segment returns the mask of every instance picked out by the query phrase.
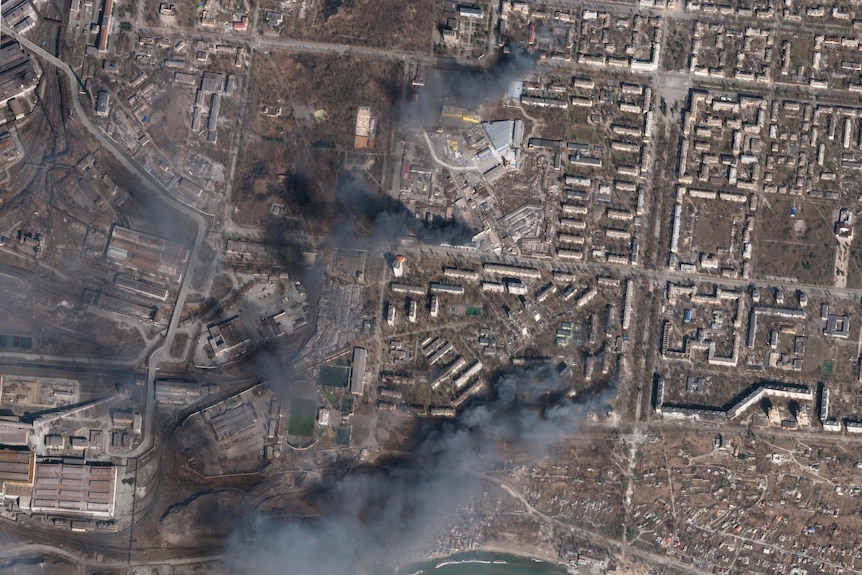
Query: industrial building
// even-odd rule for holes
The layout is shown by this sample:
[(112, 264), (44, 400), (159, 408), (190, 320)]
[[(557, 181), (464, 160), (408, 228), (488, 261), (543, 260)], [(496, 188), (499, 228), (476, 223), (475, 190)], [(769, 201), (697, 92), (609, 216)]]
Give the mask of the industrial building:
[(28, 450), (1, 450), (0, 455), (0, 489), (2, 489), (2, 500), (5, 504), (14, 506), (23, 509), (29, 508), (30, 500), (35, 472), (35, 459), (33, 453)]
[(115, 507), (117, 470), (114, 466), (90, 464), (81, 459), (64, 458), (59, 461), (36, 462), (32, 493), (29, 508), (32, 513), (53, 514), (77, 514), (105, 518), (113, 516)]
[(109, 465), (95, 465), (78, 458), (37, 461), (33, 453), (28, 450), (5, 450), (0, 450), (0, 487), (2, 491), (2, 499), (22, 512), (52, 515), (81, 515), (96, 518), (108, 518), (114, 515), (116, 495), (117, 468)]
[(350, 382), (350, 390), (352, 394), (361, 395), (363, 392), (367, 358), (367, 350), (359, 347), (354, 347), (353, 351), (352, 366)]
[(21, 48), (17, 41), (9, 39), (0, 44), (0, 106), (12, 98), (19, 97), (33, 91), (38, 82), (38, 75), (31, 59)]
[(2, 18), (6, 24), (14, 28), (18, 33), (22, 34), (34, 27), (37, 21), (37, 15), (31, 4), (25, 0), (14, 0), (2, 7)]
[(126, 228), (115, 226), (112, 230), (106, 251), (106, 257), (122, 267), (133, 270), (145, 275), (166, 279), (178, 283), (182, 278), (189, 251), (185, 247), (151, 235)]
[(248, 331), (239, 316), (235, 316), (217, 324), (209, 324), (208, 329), (209, 335), (207, 339), (210, 346), (213, 352), (216, 356), (225, 357), (242, 353), (251, 341)]
[(244, 403), (234, 407), (230, 408), (214, 416), (210, 420), (214, 430), (217, 440), (221, 441), (240, 433), (253, 425), (257, 422), (257, 418), (253, 409), (249, 403)]
[(201, 395), (201, 386), (199, 383), (182, 380), (172, 379), (157, 379), (155, 383), (155, 398), (157, 402), (175, 405), (188, 405), (200, 399)]
[(0, 488), (2, 488), (3, 498), (7, 500), (17, 500), (20, 495), (25, 492), (29, 493), (29, 489), (32, 488), (35, 469), (35, 459), (33, 453), (28, 450), (15, 450), (5, 449), (0, 451)]
[(133, 294), (140, 295), (162, 301), (166, 301), (169, 292), (167, 287), (164, 285), (136, 278), (130, 275), (120, 273), (115, 278), (115, 286), (122, 290)]

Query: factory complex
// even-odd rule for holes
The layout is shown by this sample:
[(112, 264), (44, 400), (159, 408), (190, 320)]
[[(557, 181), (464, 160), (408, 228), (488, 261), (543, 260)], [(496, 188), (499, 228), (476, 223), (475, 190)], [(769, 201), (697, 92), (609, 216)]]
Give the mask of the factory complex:
[(9, 511), (33, 514), (68, 516), (86, 519), (111, 519), (114, 515), (116, 497), (117, 469), (110, 465), (94, 464), (78, 458), (57, 459), (36, 457), (34, 453), (27, 450), (5, 450), (0, 451), (0, 475), (4, 505)]

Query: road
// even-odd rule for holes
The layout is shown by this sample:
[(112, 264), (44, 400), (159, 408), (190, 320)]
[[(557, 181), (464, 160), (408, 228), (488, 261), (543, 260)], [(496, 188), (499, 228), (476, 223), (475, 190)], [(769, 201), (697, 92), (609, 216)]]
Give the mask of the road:
[[(25, 48), (61, 70), (68, 78), (76, 119), (126, 169), (137, 176), (143, 184), (167, 202), (176, 206), (195, 221), (197, 227), (186, 270), (183, 276), (164, 339), (150, 353), (147, 364), (147, 391), (144, 409), (144, 435), (138, 447), (125, 456), (138, 457), (150, 450), (154, 443), (155, 381), (160, 363), (168, 359), (167, 353), (176, 334), (183, 307), (190, 290), (191, 271), (207, 230), (207, 222), (199, 211), (177, 201), (165, 187), (106, 135), (91, 117), (92, 110), (82, 104), (79, 94), (80, 80), (70, 66), (3, 24), (2, 31), (15, 38)], [(712, 283), (744, 289), (751, 284), (792, 289), (805, 289), (811, 293), (835, 298), (858, 299), (862, 294), (862, 289), (836, 288), (786, 282), (765, 282), (746, 279), (696, 276), (665, 269), (648, 270), (624, 265), (601, 263), (574, 264), (521, 256), (496, 256), (441, 246), (399, 246), (398, 251), (408, 254), (418, 252), (444, 257), (456, 257), (476, 263), (497, 262), (542, 269), (546, 271), (564, 271), (584, 275), (605, 275), (653, 282)], [(246, 45), (252, 55), (258, 50), (275, 49), (310, 53), (404, 61), (417, 60), (433, 66), (441, 63), (439, 59), (428, 55), (401, 51), (349, 46), (341, 44), (262, 37), (247, 39), (229, 38), (230, 43)], [(530, 505), (522, 494), (501, 479), (482, 475), (483, 479), (492, 483), (522, 502), (530, 513), (557, 531), (579, 533), (613, 548), (622, 549), (656, 564), (662, 564), (691, 572), (695, 570), (669, 558), (626, 546), (625, 539), (621, 542), (608, 539), (557, 518), (550, 517)], [(639, 433), (669, 428), (676, 430), (685, 429), (701, 433), (711, 430), (726, 432), (747, 432), (750, 428), (741, 425), (654, 421), (647, 423), (622, 424), (613, 430), (597, 426), (585, 432), (604, 433)], [(862, 442), (862, 437), (769, 429), (763, 434), (798, 439), (816, 439), (821, 442)], [(91, 563), (70, 552), (40, 545), (16, 547), (15, 553), (37, 552), (54, 554), (73, 561), (82, 573)], [(454, 171), (476, 171), (470, 168), (449, 165), (439, 159), (429, 136), (426, 132), (424, 137), (436, 162)], [(235, 140), (228, 187), (232, 187), (239, 143)], [(636, 450), (633, 442), (629, 462), (629, 486), (633, 477)], [(219, 34), (198, 33), (194, 36), (224, 42), (225, 38)], [(190, 563), (219, 556), (170, 561), (171, 564)], [(19, 355), (20, 360), (37, 361), (44, 358)], [(241, 114), (236, 134), (242, 133), (243, 118)], [(257, 12), (255, 12), (253, 29), (257, 28)], [(243, 86), (244, 95), (248, 88), (248, 77)], [(386, 286), (381, 277), (380, 289)], [(176, 31), (165, 30), (166, 35)], [(129, 566), (124, 562), (118, 566)]]
[(21, 46), (64, 72), (68, 79), (77, 121), (126, 169), (139, 178), (141, 183), (170, 205), (176, 206), (194, 221), (197, 228), (194, 242), (190, 250), (187, 266), (180, 285), (177, 298), (174, 304), (165, 339), (160, 347), (153, 350), (148, 361), (146, 400), (143, 413), (144, 427), (142, 441), (134, 450), (125, 455), (129, 457), (138, 457), (150, 449), (154, 442), (155, 380), (159, 362), (165, 350), (169, 350), (174, 337), (189, 289), (191, 272), (201, 243), (207, 230), (207, 224), (201, 212), (179, 201), (154, 177), (104, 133), (90, 118), (90, 110), (83, 107), (80, 96), (80, 80), (69, 65), (19, 34), (4, 23), (0, 29), (5, 33), (17, 40)]
[[(262, 36), (255, 33), (250, 37), (234, 36), (225, 37), (224, 33), (210, 32), (196, 30), (193, 35), (193, 39), (201, 39), (223, 44), (244, 46), (250, 49), (274, 49), (315, 54), (322, 54), (399, 61), (417, 61), (430, 66), (449, 67), (456, 65), (460, 67), (482, 69), (487, 65), (482, 62), (474, 60), (456, 60), (450, 57), (438, 57), (422, 52), (415, 52), (393, 49), (358, 46), (339, 43), (292, 39), (273, 36)], [(139, 26), (134, 29), (141, 34), (163, 37), (178, 37), (177, 28), (165, 27)]]
[(50, 556), (58, 557), (75, 565), (80, 574), (90, 573), (89, 568), (101, 569), (147, 567), (154, 565), (168, 565), (172, 567), (191, 566), (211, 561), (219, 561), (229, 559), (228, 555), (222, 553), (157, 561), (100, 561), (95, 558), (85, 557), (58, 546), (32, 543), (11, 545), (4, 549), (0, 549), (0, 558), (12, 558)]
[[(562, 272), (585, 276), (606, 276), (621, 279), (629, 279), (652, 282), (660, 286), (668, 282), (675, 282), (686, 285), (696, 284), (715, 284), (723, 287), (745, 289), (754, 286), (761, 288), (782, 288), (789, 291), (798, 289), (807, 292), (808, 296), (849, 300), (862, 300), (862, 288), (842, 288), (806, 283), (745, 278), (728, 278), (701, 274), (695, 275), (665, 268), (651, 269), (636, 267), (626, 264), (617, 264), (602, 262), (576, 263), (552, 259), (508, 254), (496, 255), (469, 248), (447, 245), (435, 245), (412, 242), (408, 240), (388, 247), (394, 252), (409, 255), (459, 259), (479, 265), (486, 263), (499, 263), (534, 268), (547, 272)], [(380, 249), (373, 241), (356, 238), (353, 245), (355, 249)], [(319, 245), (323, 238), (312, 236), (305, 238), (311, 245), (315, 244)]]
[(818, 297), (858, 300), (862, 297), (862, 289), (852, 288), (843, 288), (783, 281), (770, 281), (742, 278), (729, 278), (700, 275), (694, 276), (679, 271), (664, 269), (645, 269), (622, 264), (592, 262), (579, 264), (554, 260), (515, 255), (503, 255), (497, 256), (477, 251), (450, 246), (416, 245), (403, 245), (397, 247), (399, 253), (419, 255), (431, 255), (439, 257), (458, 258), (476, 263), (501, 263), (534, 268), (546, 271), (557, 271), (589, 276), (603, 275), (623, 279), (645, 280), (662, 284), (669, 282), (711, 284), (743, 289), (753, 285), (763, 288), (778, 287), (788, 290), (799, 289)]

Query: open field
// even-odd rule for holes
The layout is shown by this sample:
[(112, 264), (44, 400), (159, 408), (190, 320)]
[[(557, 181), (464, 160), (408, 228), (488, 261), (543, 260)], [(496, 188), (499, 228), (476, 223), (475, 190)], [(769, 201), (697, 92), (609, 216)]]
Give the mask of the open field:
[(400, 65), (386, 62), (365, 61), (350, 57), (300, 55), (272, 51), (255, 61), (251, 76), (247, 118), (248, 124), (240, 154), (235, 202), (238, 207), (237, 219), (241, 222), (259, 225), (269, 216), (273, 203), (285, 206), (284, 218), (299, 218), (313, 231), (326, 231), (336, 214), (335, 191), (345, 153), (353, 150), (357, 111), (360, 106), (372, 107), (377, 119), (377, 136), (363, 167), (382, 163), (379, 153), (386, 148), (392, 119), (389, 114), (397, 102), (402, 71)]
[(348, 44), (422, 52), (431, 52), (433, 23), (442, 3), (438, 0), (406, 3), (396, 0), (325, 0), (312, 4), (310, 9), (295, 7), (284, 19), (282, 35), (296, 39), (344, 43)]
[[(763, 211), (758, 217), (757, 244), (755, 259), (755, 272), (758, 278), (779, 277), (796, 277), (800, 283), (831, 284), (836, 243), (832, 229), (831, 210), (827, 207), (810, 202), (770, 198), (768, 203), (764, 202)], [(795, 204), (798, 208), (798, 216), (794, 218), (790, 216), (791, 207)]]
[(295, 438), (294, 443), (298, 440), (306, 440), (312, 437), (314, 432), (314, 426), (317, 410), (317, 404), (315, 400), (303, 399), (293, 399), (291, 403), (290, 413), (288, 427), (288, 437)]
[(333, 366), (325, 365), (320, 367), (319, 385), (329, 387), (346, 388), (349, 380), (349, 368), (341, 366)]
[(688, 56), (690, 48), (691, 28), (691, 24), (688, 20), (682, 21), (676, 21), (672, 20), (668, 22), (667, 39), (667, 48), (662, 58), (662, 70), (675, 71), (683, 69), (687, 66)]

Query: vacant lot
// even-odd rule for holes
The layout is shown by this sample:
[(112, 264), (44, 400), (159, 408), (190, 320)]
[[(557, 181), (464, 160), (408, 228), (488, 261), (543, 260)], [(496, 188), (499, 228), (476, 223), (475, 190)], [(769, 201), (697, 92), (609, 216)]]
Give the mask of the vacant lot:
[[(837, 243), (832, 230), (831, 208), (822, 204), (797, 200), (770, 198), (757, 213), (758, 221), (755, 250), (755, 272), (758, 278), (774, 277), (797, 278), (800, 283), (832, 284), (834, 256)], [(797, 217), (790, 216), (793, 205), (797, 207)]]
[(313, 56), (271, 51), (255, 61), (251, 77), (246, 129), (241, 147), (234, 204), (239, 206), (238, 220), (248, 225), (267, 226), (285, 220), (270, 215), (272, 204), (284, 205), (284, 217), (304, 228), (317, 232), (327, 232), (336, 215), (335, 190), (345, 155), (353, 150), (357, 111), (360, 106), (370, 106), (377, 121), (375, 147), (361, 152), (376, 161), (388, 145), (392, 110), (398, 101), (402, 71), (400, 64), (335, 56)]
[(668, 24), (667, 37), (667, 47), (662, 59), (662, 70), (674, 71), (685, 69), (688, 65), (688, 59), (692, 30), (691, 32), (692, 24), (688, 21), (669, 20)]
[(725, 202), (704, 202), (699, 205), (697, 211), (696, 234), (695, 243), (699, 250), (705, 253), (720, 253), (728, 251), (732, 246), (734, 221), (737, 225), (737, 229), (741, 229), (745, 220), (744, 214), (738, 206)]
[(298, 39), (335, 42), (357, 45), (421, 52), (430, 52), (432, 47), (433, 24), (442, 8), (440, 0), (427, 0), (420, 2), (404, 2), (400, 0), (321, 0), (305, 10), (297, 9), (285, 16), (283, 36)]

